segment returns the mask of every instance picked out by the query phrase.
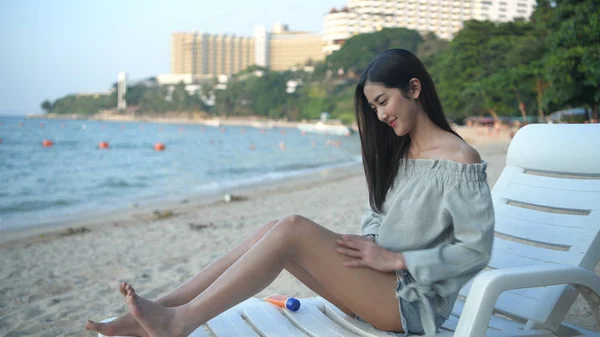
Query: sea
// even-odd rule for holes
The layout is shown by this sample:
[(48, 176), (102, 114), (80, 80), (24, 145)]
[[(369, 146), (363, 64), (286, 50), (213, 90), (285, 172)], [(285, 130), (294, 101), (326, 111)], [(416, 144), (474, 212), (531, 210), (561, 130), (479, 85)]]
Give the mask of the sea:
[[(100, 214), (167, 201), (171, 202), (206, 195), (216, 195), (242, 187), (275, 182), (310, 174), (325, 169), (341, 168), (361, 164), (359, 135), (341, 136), (305, 134), (294, 128), (279, 128), (261, 129), (248, 126), (208, 126), (193, 124), (164, 124), (145, 122), (119, 122), (80, 120), (50, 120), (0, 116), (0, 231), (10, 231), (45, 226), (65, 220), (81, 219)], [(157, 143), (164, 144), (164, 151), (154, 150)], [(99, 149), (100, 142), (108, 142), (108, 149)], [(42, 146), (44, 140), (52, 141), (53, 146)]]

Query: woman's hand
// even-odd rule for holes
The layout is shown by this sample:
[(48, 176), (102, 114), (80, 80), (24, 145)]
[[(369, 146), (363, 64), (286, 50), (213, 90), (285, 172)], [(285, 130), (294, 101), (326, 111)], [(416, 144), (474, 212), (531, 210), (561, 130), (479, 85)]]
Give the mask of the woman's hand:
[(403, 254), (389, 251), (377, 244), (370, 238), (354, 235), (345, 234), (336, 240), (337, 246), (336, 251), (341, 254), (353, 258), (343, 264), (347, 267), (367, 267), (384, 272), (389, 272), (406, 268), (403, 256)]

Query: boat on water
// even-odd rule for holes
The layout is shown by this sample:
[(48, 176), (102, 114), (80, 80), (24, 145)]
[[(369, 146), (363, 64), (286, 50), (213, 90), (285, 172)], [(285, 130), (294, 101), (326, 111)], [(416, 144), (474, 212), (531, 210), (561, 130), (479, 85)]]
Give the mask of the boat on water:
[(311, 122), (304, 121), (296, 126), (300, 131), (308, 133), (313, 133), (331, 135), (348, 136), (352, 134), (353, 130), (349, 127), (343, 124), (339, 120), (335, 119), (330, 119), (330, 114), (327, 112), (322, 112), (320, 116), (320, 120)]
[(220, 121), (217, 119), (209, 119), (211, 120), (206, 120), (202, 123), (207, 126), (212, 126), (216, 127), (220, 126)]
[(327, 112), (322, 112), (320, 116), (320, 120), (315, 122), (302, 122), (296, 127), (303, 132), (331, 135), (348, 136), (353, 133), (353, 130), (347, 126), (342, 124), (339, 120), (330, 119), (330, 114)]
[(313, 133), (330, 135), (347, 136), (352, 135), (352, 129), (342, 124), (338, 121), (319, 121), (315, 123), (306, 122), (298, 124), (297, 128), (301, 131), (308, 133)]

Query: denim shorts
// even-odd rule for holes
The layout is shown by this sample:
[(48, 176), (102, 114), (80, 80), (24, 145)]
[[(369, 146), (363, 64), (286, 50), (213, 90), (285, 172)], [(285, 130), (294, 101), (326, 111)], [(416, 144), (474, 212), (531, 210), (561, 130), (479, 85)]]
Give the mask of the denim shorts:
[[(409, 302), (401, 298), (398, 298), (402, 323), (405, 333), (391, 333), (392, 335), (405, 337), (409, 334), (423, 334), (424, 330), (419, 310), (421, 304), (418, 302)], [(397, 274), (396, 292), (398, 292), (401, 288), (415, 281), (411, 274), (406, 271), (402, 271)], [(439, 328), (447, 319), (434, 310), (434, 321), (436, 328)], [(432, 308), (435, 308), (433, 299), (429, 298), (430, 304)]]
[[(394, 332), (388, 332), (389, 336), (406, 337), (409, 333), (420, 335), (424, 334), (424, 330), (419, 311), (420, 303), (418, 302), (410, 302), (398, 297), (402, 325), (405, 332), (400, 333)], [(415, 281), (411, 274), (405, 271), (397, 273), (396, 291), (399, 291), (403, 287)], [(434, 320), (436, 328), (440, 328), (446, 320), (442, 315), (434, 311)], [(432, 308), (435, 308), (433, 299), (429, 299)], [(361, 321), (366, 322), (357, 316), (356, 318)]]

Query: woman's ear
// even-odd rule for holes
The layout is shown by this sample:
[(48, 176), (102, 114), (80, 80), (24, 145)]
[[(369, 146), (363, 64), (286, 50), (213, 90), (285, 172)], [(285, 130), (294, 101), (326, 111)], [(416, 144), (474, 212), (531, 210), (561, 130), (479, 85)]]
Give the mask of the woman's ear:
[(410, 93), (411, 97), (416, 100), (417, 99), (419, 98), (421, 90), (421, 84), (418, 78), (413, 78), (409, 81)]

